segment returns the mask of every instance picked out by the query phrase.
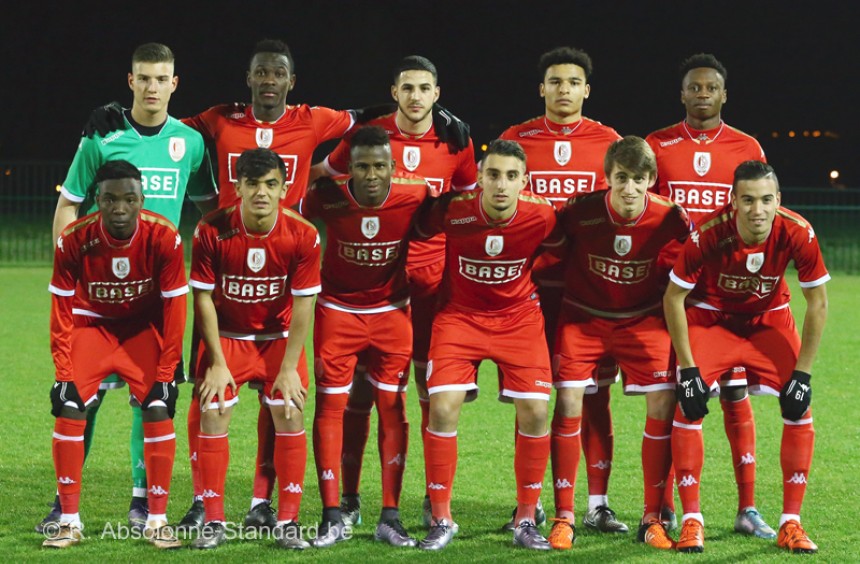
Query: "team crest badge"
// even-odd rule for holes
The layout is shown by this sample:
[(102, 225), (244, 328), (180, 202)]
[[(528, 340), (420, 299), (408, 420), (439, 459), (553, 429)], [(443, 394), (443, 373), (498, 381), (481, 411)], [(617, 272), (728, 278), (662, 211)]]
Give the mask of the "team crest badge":
[(271, 146), (273, 139), (273, 129), (269, 128), (257, 128), (255, 137), (256, 141), (258, 147), (263, 148), (268, 148)]
[(265, 266), (266, 260), (266, 250), (261, 248), (248, 249), (247, 262), (248, 267), (255, 273), (260, 271)]
[(414, 172), (420, 164), (421, 156), (420, 147), (414, 146), (405, 146), (403, 150), (403, 164), (409, 172)]
[(115, 276), (119, 279), (125, 279), (129, 275), (130, 271), (130, 263), (128, 258), (124, 257), (117, 258), (112, 258), (112, 270)]
[(375, 217), (363, 217), (361, 223), (361, 230), (363, 235), (368, 239), (373, 239), (379, 232), (380, 227), (380, 223), (379, 218), (374, 216)]
[(761, 268), (764, 262), (764, 252), (759, 252), (747, 255), (746, 266), (747, 270), (752, 273), (757, 273)]
[(614, 249), (617, 255), (622, 256), (627, 255), (630, 251), (632, 247), (632, 236), (628, 235), (616, 235), (614, 242)]
[(488, 235), (485, 244), (485, 251), (488, 256), (494, 257), (500, 254), (503, 250), (504, 245), (503, 236), (499, 235)]
[(694, 161), (693, 163), (695, 172), (700, 176), (705, 176), (709, 172), (711, 165), (711, 154), (708, 152), (695, 152), (694, 157)]
[(178, 162), (182, 160), (186, 152), (186, 148), (185, 139), (180, 137), (171, 137), (169, 141), (169, 154), (171, 158), (174, 162)]
[(559, 166), (565, 166), (570, 161), (572, 154), (571, 144), (570, 141), (556, 141), (554, 148), (554, 157)]

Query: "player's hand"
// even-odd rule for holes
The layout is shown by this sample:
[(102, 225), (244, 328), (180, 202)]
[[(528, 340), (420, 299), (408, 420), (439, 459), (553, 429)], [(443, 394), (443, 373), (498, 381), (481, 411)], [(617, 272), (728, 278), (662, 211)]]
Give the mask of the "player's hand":
[(237, 387), (232, 375), (226, 366), (210, 366), (206, 370), (204, 379), (199, 388), (201, 411), (207, 411), (212, 400), (217, 396), (219, 409), (219, 414), (223, 414), (225, 407), (224, 397), (227, 387), (230, 387), (235, 396)]
[(163, 402), (167, 410), (169, 418), (172, 420), (175, 414), (176, 402), (179, 394), (179, 390), (175, 381), (167, 382), (160, 382), (156, 381), (153, 385), (143, 402), (141, 404), (141, 409), (146, 410), (150, 408), (153, 402), (158, 401)]
[(705, 384), (697, 367), (680, 368), (680, 378), (678, 390), (678, 399), (682, 413), (689, 421), (696, 421), (702, 418), (709, 413), (707, 406), (707, 402), (709, 398), (709, 390)]
[(119, 102), (113, 101), (105, 105), (95, 108), (91, 113), (81, 135), (90, 138), (97, 134), (102, 137), (106, 137), (111, 132), (119, 129), (123, 129), (125, 124), (123, 114), (124, 109)]
[(301, 380), (297, 370), (293, 369), (282, 369), (278, 375), (273, 385), (272, 393), (272, 397), (275, 397), (275, 392), (280, 391), (285, 401), (285, 413), (287, 421), (291, 419), (293, 407), (290, 404), (290, 400), (301, 414), (308, 394), (307, 389), (302, 386)]
[(437, 137), (442, 141), (447, 143), (456, 152), (466, 149), (469, 145), (470, 137), (470, 126), (437, 103), (434, 103), (432, 110), (433, 123)]
[(368, 106), (362, 108), (350, 110), (352, 113), (357, 124), (364, 124), (379, 117), (395, 112), (397, 108), (396, 104), (392, 103), (387, 103)]
[(811, 401), (811, 375), (802, 371), (794, 370), (791, 379), (785, 384), (781, 391), (779, 398), (782, 414), (784, 418), (790, 421), (796, 421), (800, 420), (809, 408)]
[(50, 393), (50, 397), (52, 404), (51, 414), (55, 417), (59, 417), (62, 409), (66, 406), (66, 402), (70, 402), (74, 403), (75, 408), (82, 412), (85, 411), (86, 407), (77, 390), (74, 382), (66, 381), (55, 381)]

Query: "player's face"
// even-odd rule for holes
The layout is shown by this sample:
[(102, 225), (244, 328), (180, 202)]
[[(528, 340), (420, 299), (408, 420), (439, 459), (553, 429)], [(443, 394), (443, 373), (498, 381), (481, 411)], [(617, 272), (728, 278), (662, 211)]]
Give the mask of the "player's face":
[(482, 206), (485, 212), (493, 219), (504, 219), (511, 216), (515, 211), (520, 191), (525, 188), (528, 178), (525, 171), (525, 163), (513, 156), (489, 154), (483, 164), (479, 176), (478, 182), (483, 190), (482, 197)]
[(551, 120), (561, 123), (578, 119), (581, 114), (583, 103), (590, 93), (590, 87), (586, 82), (585, 70), (576, 64), (560, 64), (550, 66), (546, 71), (544, 79), (539, 88), (541, 97), (545, 99), (546, 114)]
[(396, 165), (392, 157), (390, 145), (371, 146), (373, 147), (360, 146), (353, 148), (350, 153), (350, 159), (349, 170), (352, 177), (352, 185), (356, 199), (361, 205), (374, 205), (382, 202), (387, 196), (390, 189), (390, 180)]
[(275, 53), (257, 53), (252, 59), (250, 69), (247, 74), (247, 82), (252, 94), (252, 105), (267, 109), (283, 108), (286, 104), (287, 93), (295, 86), (295, 76), (291, 71), (288, 58), (284, 55)]
[(158, 63), (136, 62), (132, 64), (132, 72), (128, 74), (128, 84), (134, 95), (134, 106), (150, 114), (166, 113), (171, 94), (176, 90), (178, 83), (178, 77), (174, 75), (174, 67), (173, 63), (162, 62)]
[(617, 213), (625, 218), (636, 218), (644, 209), (648, 189), (654, 185), (656, 178), (649, 173), (641, 173), (632, 171), (617, 163), (613, 163), (612, 171), (607, 177), (607, 181), (610, 191), (610, 204)]
[(694, 68), (687, 73), (682, 81), (681, 100), (686, 109), (687, 115), (698, 120), (706, 120), (720, 116), (722, 105), (727, 101), (727, 93), (724, 78), (713, 68)]
[(732, 205), (736, 212), (736, 218), (738, 231), (744, 241), (748, 244), (760, 243), (766, 239), (771, 230), (777, 209), (780, 204), (780, 195), (775, 181), (771, 178), (766, 177), (756, 180), (740, 180), (732, 193)]
[(237, 183), (236, 188), (242, 203), (242, 209), (243, 217), (248, 218), (254, 217), (258, 220), (269, 218), (277, 214), (280, 200), (286, 196), (286, 186), (283, 178), (279, 170), (273, 169), (266, 174), (258, 178), (241, 177)]
[(108, 233), (116, 239), (125, 240), (131, 237), (135, 230), (138, 216), (143, 205), (144, 198), (142, 194), (142, 186), (140, 181), (131, 178), (106, 180), (98, 185), (99, 193), (97, 200), (98, 208), (102, 215), (104, 225)]
[(419, 70), (408, 70), (400, 73), (395, 83), (391, 88), (392, 96), (396, 102), (400, 113), (414, 123), (420, 122), (429, 116), (433, 103), (439, 99), (440, 89), (432, 75), (429, 71)]

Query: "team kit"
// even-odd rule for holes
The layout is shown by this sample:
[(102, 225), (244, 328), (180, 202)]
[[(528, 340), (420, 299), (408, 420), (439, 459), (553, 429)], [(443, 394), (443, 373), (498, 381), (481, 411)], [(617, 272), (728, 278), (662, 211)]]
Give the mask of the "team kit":
[[(827, 314), (826, 271), (813, 227), (801, 216), (782, 206), (778, 178), (757, 140), (721, 121), (728, 71), (713, 55), (700, 53), (681, 62), (679, 77), (684, 120), (644, 137), (627, 136), (583, 115), (593, 63), (582, 50), (561, 46), (540, 56), (536, 77), (545, 112), (506, 129), (477, 158), (467, 124), (439, 104), (438, 69), (424, 56), (406, 56), (393, 68), (389, 104), (346, 110), (286, 104), (297, 77), (287, 44), (269, 39), (256, 43), (245, 74), (252, 102), (219, 105), (182, 120), (168, 114), (168, 101), (178, 85), (173, 52), (154, 42), (136, 48), (127, 80), (134, 97), (130, 109), (116, 102), (94, 109), (61, 190), (53, 223), (55, 246), (50, 331), (56, 381), (51, 390), (56, 497), (51, 511), (37, 527), (47, 548), (67, 548), (85, 541), (80, 508), (82, 472), (102, 400), (109, 389), (128, 385), (132, 415), (130, 527), (160, 550), (184, 546), (176, 531), (187, 530), (191, 548), (212, 550), (230, 540), (223, 498), (230, 454), (229, 424), (243, 384), (258, 391), (257, 448), (251, 504), (242, 527), (267, 532), (282, 549), (323, 549), (349, 541), (362, 520), (359, 487), (372, 410), (378, 417), (382, 509), (372, 538), (390, 546), (439, 551), (453, 542), (460, 529), (451, 510), (457, 459), (460, 408), (478, 396), (478, 366), (487, 359), (497, 366), (499, 400), (514, 404), (516, 502), (505, 525), (517, 547), (534, 550), (571, 550), (578, 525), (609, 535), (631, 534), (647, 550), (704, 551), (705, 521), (699, 493), (704, 457), (702, 422), (717, 397), (731, 451), (738, 507), (733, 529), (797, 554), (819, 550), (802, 526), (800, 514), (812, 460), (811, 373)], [(608, 494), (614, 451), (609, 389), (619, 381), (625, 395), (644, 396), (646, 415), (641, 447), (644, 503), (640, 522), (627, 526), (611, 507)], [(750, 393), (778, 396), (783, 420), (780, 456), (784, 509), (772, 528), (755, 507), (756, 439)], [(408, 446), (407, 385), (412, 379), (420, 408), (424, 463), (423, 538), (406, 530), (399, 513)], [(192, 390), (186, 425), (194, 497), (181, 521), (168, 522), (167, 503), (174, 469), (178, 383)], [(313, 536), (298, 522), (308, 458), (307, 422), (323, 510)], [(186, 195), (202, 212), (191, 241), (190, 277), (186, 278), (184, 242), (177, 228)], [(806, 304), (801, 337), (795, 325), (785, 274), (793, 263)], [(574, 493), (583, 452), (588, 495), (575, 514)], [(554, 513), (548, 517), (541, 498), (549, 465)], [(312, 163), (316, 146), (333, 138), (341, 141), (321, 162)], [(191, 334), (191, 357), (182, 359), (186, 323)], [(306, 413), (311, 376), (315, 395), (313, 413)], [(185, 320), (189, 298), (194, 318)]]

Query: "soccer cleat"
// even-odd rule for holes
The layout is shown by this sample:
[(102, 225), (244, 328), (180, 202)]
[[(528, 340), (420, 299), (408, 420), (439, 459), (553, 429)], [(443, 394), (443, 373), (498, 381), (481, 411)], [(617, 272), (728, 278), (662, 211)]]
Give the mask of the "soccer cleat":
[(752, 535), (764, 539), (773, 539), (777, 537), (776, 533), (763, 519), (760, 513), (755, 508), (748, 508), (738, 513), (734, 525), (735, 531), (743, 534)]
[(676, 547), (679, 552), (690, 553), (701, 553), (704, 549), (704, 527), (698, 520), (690, 518), (684, 521)]
[(277, 525), (277, 519), (274, 511), (271, 506), (271, 501), (266, 501), (258, 504), (249, 510), (244, 519), (244, 527), (247, 528), (261, 530), (273, 530)]
[(549, 536), (548, 541), (552, 548), (558, 550), (570, 550), (575, 541), (575, 527), (569, 519), (565, 518), (553, 518), (549, 520), (554, 522)]
[(129, 508), (128, 517), (128, 523), (130, 530), (142, 533), (144, 532), (149, 512), (148, 507), (148, 501), (144, 498), (133, 498)]
[(201, 527), (198, 537), (192, 542), (191, 547), (197, 549), (215, 549), (226, 541), (226, 529), (223, 523), (219, 522), (210, 522)]
[(155, 548), (166, 550), (179, 548), (183, 545), (175, 535), (172, 528), (162, 521), (159, 526), (151, 527), (145, 527), (143, 531), (144, 536)]
[[(538, 499), (535, 512), (535, 523), (538, 527), (546, 523), (547, 517), (541, 502)], [(506, 531), (514, 531), (516, 527), (515, 522), (517, 512), (517, 508), (513, 509), (511, 519), (501, 528)]]
[(55, 500), (51, 510), (43, 519), (40, 523), (35, 526), (35, 531), (40, 534), (45, 534), (46, 528), (50, 531), (52, 527), (56, 530), (59, 525), (59, 520), (62, 514), (62, 511), (58, 500)]
[(362, 522), (360, 507), (361, 508), (360, 494), (346, 494), (341, 497), (340, 509), (342, 516), (342, 520), (345, 525), (349, 525), (353, 527), (360, 525)]
[(198, 530), (203, 527), (205, 520), (205, 514), (204, 505), (202, 500), (195, 500), (185, 515), (176, 527), (177, 531), (185, 531)]
[(618, 520), (614, 511), (605, 505), (601, 505), (587, 512), (583, 519), (583, 523), (587, 528), (606, 533), (628, 533), (629, 529), (626, 524)]
[(808, 536), (798, 521), (794, 520), (787, 520), (779, 529), (777, 544), (779, 547), (788, 549), (793, 553), (797, 553), (812, 554), (818, 552), (818, 547)]
[(42, 543), (42, 547), (63, 549), (80, 543), (83, 538), (82, 531), (82, 526), (78, 523), (74, 524), (64, 523), (60, 523), (55, 527), (52, 525), (46, 526), (44, 534), (49, 535)]
[(456, 533), (452, 523), (444, 519), (436, 520), (430, 528), (426, 537), (418, 543), (418, 547), (423, 550), (431, 550), (436, 551), (445, 548), (451, 541)]
[(660, 519), (666, 531), (672, 531), (676, 530), (678, 526), (677, 517), (674, 510), (668, 507), (664, 506), (661, 510)]
[(663, 550), (670, 550), (675, 548), (676, 544), (667, 534), (666, 530), (660, 521), (641, 524), (637, 534), (637, 540), (655, 548)]
[(552, 548), (549, 542), (540, 533), (535, 522), (524, 518), (517, 526), (513, 534), (513, 545), (534, 550), (549, 550)]
[(347, 540), (350, 538), (346, 533), (347, 526), (342, 522), (334, 521), (323, 521), (318, 530), (318, 536), (310, 541), (310, 545), (316, 548), (326, 548), (332, 546), (337, 543)]
[(282, 548), (292, 550), (303, 550), (310, 547), (310, 544), (302, 538), (302, 529), (300, 525), (293, 521), (291, 521), (275, 528), (275, 536), (277, 545)]
[(412, 538), (405, 529), (399, 519), (389, 519), (378, 523), (374, 536), (374, 541), (385, 542), (396, 547), (414, 547), (418, 545), (416, 539)]

